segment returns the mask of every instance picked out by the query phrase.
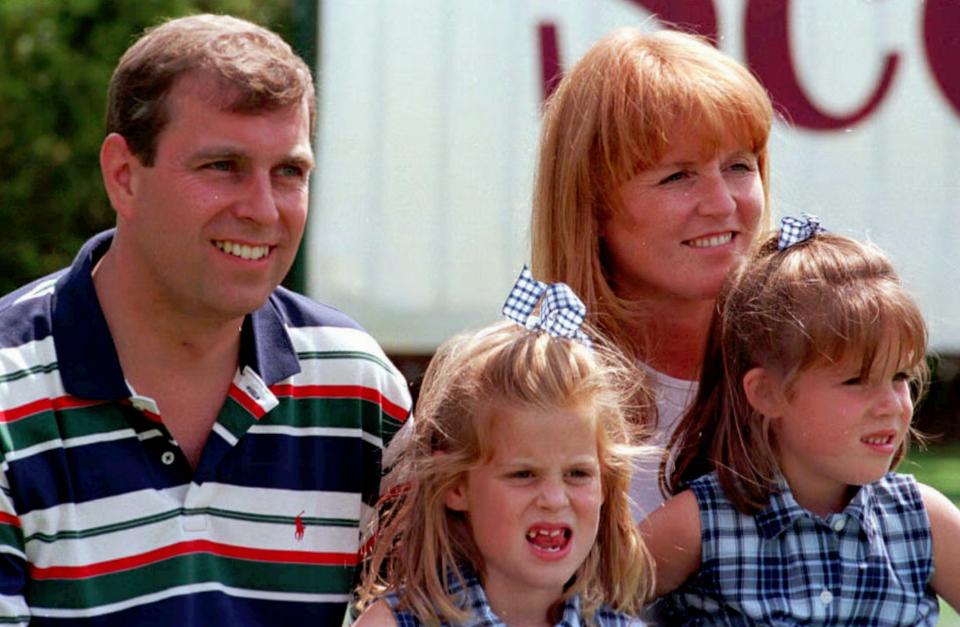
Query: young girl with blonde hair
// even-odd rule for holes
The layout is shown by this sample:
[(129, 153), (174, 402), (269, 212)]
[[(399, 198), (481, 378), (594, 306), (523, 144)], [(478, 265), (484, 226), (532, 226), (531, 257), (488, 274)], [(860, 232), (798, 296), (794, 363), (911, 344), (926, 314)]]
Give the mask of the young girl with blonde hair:
[[(699, 36), (670, 30), (649, 33), (636, 28), (621, 28), (600, 39), (566, 74), (545, 106), (533, 202), (532, 231), (532, 268), (540, 280), (565, 282), (582, 297), (590, 313), (590, 321), (646, 368), (656, 397), (655, 443), (665, 444), (675, 424), (692, 399), (716, 296), (727, 273), (746, 255), (761, 227), (768, 224), (768, 139), (774, 114), (769, 96), (749, 70)], [(654, 467), (635, 473), (632, 493), (640, 519), (661, 503)]]
[(664, 469), (675, 464), (665, 483), (675, 496), (641, 525), (657, 563), (657, 594), (668, 594), (657, 606), (669, 624), (935, 625), (940, 594), (955, 608), (960, 607), (960, 510), (937, 491), (893, 470), (907, 450), (913, 408), (925, 380), (926, 328), (917, 304), (905, 290), (887, 258), (875, 247), (823, 231), (814, 217), (803, 220), (784, 218), (783, 226), (733, 278), (721, 294), (696, 401), (677, 429)]
[[(566, 286), (540, 284), (525, 270), (504, 309), (514, 319), (451, 338), (439, 348), (425, 375), (411, 439), (387, 482), (400, 486), (382, 500), (379, 532), (359, 594), (362, 613), (356, 627), (371, 625), (632, 625), (652, 587), (651, 563), (632, 518), (627, 495), (633, 459), (637, 453), (625, 415), (637, 384), (634, 370), (617, 353), (591, 342), (580, 328), (584, 307)], [(539, 317), (531, 311), (545, 291)]]

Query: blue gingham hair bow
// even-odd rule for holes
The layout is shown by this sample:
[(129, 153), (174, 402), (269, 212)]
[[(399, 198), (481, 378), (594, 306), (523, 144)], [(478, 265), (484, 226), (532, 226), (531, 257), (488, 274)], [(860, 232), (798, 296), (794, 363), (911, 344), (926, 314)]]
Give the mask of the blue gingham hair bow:
[(800, 219), (788, 216), (781, 219), (780, 233), (777, 247), (781, 252), (794, 245), (805, 241), (811, 238), (818, 233), (827, 232), (821, 225), (819, 218), (810, 214), (804, 213), (804, 218)]
[[(505, 317), (529, 329), (542, 329), (552, 336), (578, 340), (586, 346), (591, 347), (591, 340), (580, 328), (586, 317), (586, 307), (569, 286), (563, 283), (546, 284), (535, 279), (525, 264), (501, 311)], [(533, 313), (542, 296), (543, 300), (539, 316)]]

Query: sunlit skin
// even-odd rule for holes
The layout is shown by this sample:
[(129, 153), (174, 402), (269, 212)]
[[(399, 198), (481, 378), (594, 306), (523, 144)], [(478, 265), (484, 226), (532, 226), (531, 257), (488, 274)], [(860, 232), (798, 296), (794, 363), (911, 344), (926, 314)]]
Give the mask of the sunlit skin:
[(525, 409), (491, 408), (493, 459), (468, 472), (463, 481), (448, 494), (446, 502), (451, 509), (465, 512), (476, 543), (485, 563), (483, 578), (484, 589), (495, 612), (510, 625), (548, 625), (547, 612), (562, 596), (563, 588), (591, 550), (597, 535), (602, 497), (596, 428), (593, 420), (571, 410), (542, 411)]
[[(602, 226), (602, 237), (615, 290), (621, 298), (642, 302), (645, 312), (644, 327), (636, 330), (654, 342), (644, 360), (662, 371), (683, 378), (695, 378), (713, 304), (727, 273), (744, 257), (755, 235), (764, 207), (764, 193), (755, 152), (728, 136), (715, 151), (705, 150), (702, 137), (696, 133), (696, 125), (682, 125), (669, 134), (670, 144), (659, 163), (636, 174), (619, 189), (622, 205)], [(674, 351), (658, 355), (658, 350)]]
[(913, 406), (906, 366), (888, 353), (879, 355), (869, 376), (860, 376), (861, 362), (859, 355), (848, 355), (839, 363), (815, 366), (798, 374), (787, 394), (777, 394), (767, 414), (771, 420), (780, 467), (800, 505), (820, 515), (841, 511), (860, 486), (878, 480), (889, 470), (895, 453), (906, 437), (912, 416)]

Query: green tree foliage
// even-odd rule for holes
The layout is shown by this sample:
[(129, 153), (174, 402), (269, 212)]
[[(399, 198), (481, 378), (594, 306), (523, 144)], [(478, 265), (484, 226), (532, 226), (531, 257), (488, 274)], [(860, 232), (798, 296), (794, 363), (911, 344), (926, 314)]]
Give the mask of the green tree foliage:
[(1, 0), (0, 5), (0, 224), (0, 294), (68, 264), (82, 242), (91, 234), (112, 225), (115, 219), (102, 188), (97, 156), (104, 133), (105, 94), (110, 75), (121, 54), (143, 29), (169, 17), (201, 12), (228, 13), (268, 26), (292, 42), (295, 0)]

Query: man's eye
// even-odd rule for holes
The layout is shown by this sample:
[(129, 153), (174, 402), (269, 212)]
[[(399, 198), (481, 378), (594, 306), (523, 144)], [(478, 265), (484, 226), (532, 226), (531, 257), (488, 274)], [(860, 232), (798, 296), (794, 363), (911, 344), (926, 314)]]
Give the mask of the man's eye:
[(221, 160), (208, 163), (205, 167), (209, 169), (226, 172), (233, 171), (234, 167), (234, 163), (230, 161), (225, 160)]
[(303, 170), (298, 166), (290, 165), (285, 166), (281, 166), (278, 170), (279, 175), (283, 177), (292, 177), (299, 178), (303, 176)]

